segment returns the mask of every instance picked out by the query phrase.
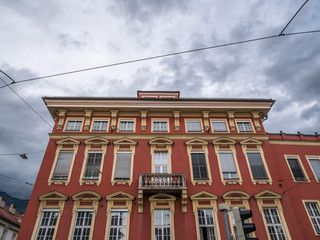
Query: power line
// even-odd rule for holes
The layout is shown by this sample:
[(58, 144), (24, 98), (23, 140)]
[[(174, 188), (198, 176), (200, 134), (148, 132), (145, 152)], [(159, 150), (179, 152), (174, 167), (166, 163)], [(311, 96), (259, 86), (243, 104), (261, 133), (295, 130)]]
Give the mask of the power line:
[(200, 48), (189, 50), (177, 52), (154, 56), (150, 57), (142, 58), (126, 61), (120, 62), (104, 65), (93, 67), (81, 69), (70, 71), (59, 73), (32, 78), (21, 80), (14, 83), (5, 84), (5, 85), (0, 87), (0, 89), (16, 83), (20, 83), (39, 80), (42, 79), (55, 77), (65, 75), (72, 74), (104, 68), (112, 67), (116, 66), (129, 64), (139, 62), (156, 59), (173, 56), (177, 55), (190, 53), (200, 51), (224, 47), (236, 45), (247, 43), (264, 40), (288, 36), (307, 34), (315, 33), (319, 33), (320, 31), (320, 30), (313, 30), (311, 31), (297, 32), (289, 33), (285, 34), (283, 33), (279, 35), (274, 35), (239, 41), (235, 42), (222, 44)]
[[(4, 156), (15, 155), (21, 155), (21, 153), (0, 153), (0, 156)], [(35, 152), (28, 152), (23, 154), (31, 154), (43, 152), (45, 151), (37, 151)]]
[[(52, 128), (54, 127), (42, 117), (31, 105), (27, 102), (15, 91), (9, 86), (8, 87), (24, 102), (34, 113), (35, 113), (48, 125)], [(1, 78), (0, 78), (2, 81), (3, 82), (6, 84), (6, 82)]]
[(1, 174), (0, 175), (0, 176), (13, 180), (17, 181), (22, 182), (28, 185), (34, 185), (31, 183), (27, 182), (14, 178)]
[(283, 33), (285, 30), (296, 16), (305, 5), (309, 0), (305, 0), (307, 1), (305, 2), (304, 3), (297, 11), (287, 24), (283, 29), (279, 35), (283, 35)]

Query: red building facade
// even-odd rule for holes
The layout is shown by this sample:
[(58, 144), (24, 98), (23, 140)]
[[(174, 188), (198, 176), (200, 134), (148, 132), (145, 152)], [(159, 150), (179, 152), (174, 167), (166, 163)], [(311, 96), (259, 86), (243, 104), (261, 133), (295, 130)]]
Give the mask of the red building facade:
[[(18, 239), (124, 239), (177, 239), (227, 239), (222, 213), (218, 211), (218, 203), (226, 203), (231, 208), (236, 206), (251, 210), (253, 214), (252, 220), (258, 229), (250, 236), (262, 239), (320, 239), (320, 135), (269, 134), (264, 131), (263, 122), (275, 101), (268, 99), (181, 99), (178, 92), (152, 92), (138, 91), (138, 98), (92, 98), (70, 97), (45, 97), (44, 101), (56, 122), (32, 193)], [(235, 238), (232, 213), (229, 213), (230, 229)]]

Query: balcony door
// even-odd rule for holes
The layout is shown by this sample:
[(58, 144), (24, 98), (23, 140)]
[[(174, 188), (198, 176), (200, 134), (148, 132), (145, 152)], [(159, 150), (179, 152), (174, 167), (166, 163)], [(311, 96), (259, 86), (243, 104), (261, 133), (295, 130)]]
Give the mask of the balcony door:
[(155, 153), (154, 151), (154, 170), (153, 168), (154, 173), (169, 173), (169, 167), (168, 156), (168, 152), (166, 151), (159, 151), (161, 152), (156, 151)]

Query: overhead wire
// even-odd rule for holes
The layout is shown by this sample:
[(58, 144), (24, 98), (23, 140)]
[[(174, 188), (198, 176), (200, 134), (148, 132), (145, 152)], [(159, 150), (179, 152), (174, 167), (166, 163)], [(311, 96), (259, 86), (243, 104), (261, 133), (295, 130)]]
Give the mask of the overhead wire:
[(17, 181), (22, 182), (28, 185), (32, 185), (34, 184), (24, 181), (23, 181), (19, 179), (14, 178), (1, 174), (0, 175), (2, 177), (3, 177), (13, 180)]
[[(15, 155), (21, 155), (21, 153), (0, 153), (0, 156), (4, 156)], [(43, 152), (45, 151), (37, 151), (35, 152), (27, 152), (22, 154), (31, 154)]]
[(148, 57), (135, 59), (131, 60), (114, 63), (104, 65), (81, 69), (64, 72), (48, 75), (32, 78), (21, 80), (14, 83), (10, 83), (0, 87), (0, 89), (14, 84), (27, 82), (50, 78), (66, 75), (89, 71), (105, 68), (134, 63), (150, 60), (168, 57), (178, 55), (201, 51), (212, 49), (219, 48), (236, 45), (259, 41), (275, 38), (297, 35), (305, 34), (318, 33), (320, 32), (320, 30), (310, 30), (312, 31), (294, 32), (290, 33), (273, 35), (262, 37), (250, 39), (234, 42), (205, 47), (194, 49), (176, 52), (165, 54)]

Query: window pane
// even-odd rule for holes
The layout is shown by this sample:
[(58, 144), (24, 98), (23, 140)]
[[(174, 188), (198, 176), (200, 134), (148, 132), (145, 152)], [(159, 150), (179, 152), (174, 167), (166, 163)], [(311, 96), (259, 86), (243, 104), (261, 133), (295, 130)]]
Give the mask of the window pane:
[(166, 240), (164, 239), (170, 240), (171, 238), (171, 214), (170, 210), (154, 210), (154, 221), (155, 239)]
[(259, 152), (247, 152), (247, 154), (249, 161), (252, 173), (254, 179), (267, 179), (268, 177), (265, 170), (261, 157)]
[(309, 216), (310, 217), (315, 230), (316, 230), (317, 234), (320, 234), (320, 210), (318, 204), (315, 202), (307, 202), (309, 203), (305, 203)]
[(87, 163), (85, 172), (84, 179), (97, 179), (99, 178), (101, 162), (102, 158), (102, 152), (89, 152), (88, 155)]
[(252, 130), (251, 125), (249, 121), (237, 121), (237, 125), (239, 130), (239, 132), (252, 132)]
[(91, 130), (96, 131), (106, 131), (108, 126), (108, 121), (106, 120), (95, 120), (94, 122), (93, 129)]
[(157, 120), (153, 121), (153, 130), (155, 131), (159, 131), (163, 132), (161, 131), (167, 132), (167, 121), (160, 121)]
[(134, 131), (134, 121), (132, 120), (121, 120), (120, 123), (120, 131)]
[(93, 212), (92, 210), (78, 210), (76, 219), (75, 224), (75, 226), (73, 234), (73, 240), (89, 240), (91, 224), (92, 220)]
[(225, 121), (212, 121), (213, 132), (227, 132), (227, 129)]
[(131, 152), (118, 152), (117, 155), (116, 166), (115, 175), (115, 179), (130, 179), (131, 161)]
[(193, 175), (194, 179), (208, 179), (208, 175), (206, 163), (205, 157), (205, 153), (199, 152), (195, 152), (191, 153), (193, 171)]
[(154, 152), (154, 172), (157, 173), (168, 173), (169, 166), (168, 163), (168, 152)]
[(199, 225), (200, 239), (207, 240), (212, 240), (216, 239), (214, 218), (212, 209), (198, 209), (198, 221)]
[(320, 180), (320, 162), (318, 158), (310, 158), (308, 159), (313, 170), (319, 182)]
[(300, 166), (297, 158), (289, 158), (287, 159), (293, 175), (296, 181), (306, 181), (306, 179), (302, 170)]
[(117, 210), (112, 210), (111, 215), (110, 225), (109, 232), (109, 240), (114, 240), (112, 239), (119, 240), (124, 240), (126, 239), (126, 235), (127, 215), (127, 210), (119, 209)]
[(264, 208), (263, 210), (267, 225), (268, 229), (271, 239), (280, 240), (286, 240), (286, 236), (284, 231), (283, 228), (280, 217), (276, 208)]
[(202, 128), (201, 130), (201, 125), (200, 120), (188, 120), (186, 121), (187, 125), (187, 131), (190, 132), (201, 132)]
[(41, 239), (51, 240), (53, 236), (55, 228), (55, 227), (59, 213), (59, 210), (53, 209), (55, 210), (45, 210), (43, 211), (37, 235), (36, 240), (43, 240)]
[(53, 179), (67, 179), (68, 177), (71, 164), (74, 152), (72, 151), (60, 151), (59, 155), (55, 169), (53, 176)]
[(232, 152), (219, 152), (220, 163), (221, 165), (223, 176), (224, 179), (238, 179), (237, 171), (235, 165), (234, 161), (233, 154)]
[(79, 131), (81, 130), (82, 120), (69, 120), (67, 124), (66, 130), (69, 131)]

